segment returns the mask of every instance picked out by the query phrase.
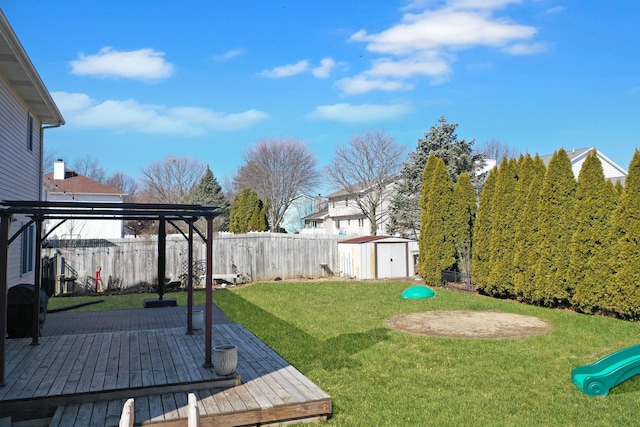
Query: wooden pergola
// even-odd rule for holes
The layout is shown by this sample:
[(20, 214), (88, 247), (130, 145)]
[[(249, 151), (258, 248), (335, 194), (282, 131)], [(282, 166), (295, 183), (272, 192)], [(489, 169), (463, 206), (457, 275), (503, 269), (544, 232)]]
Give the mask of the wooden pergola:
[[(159, 221), (158, 242), (158, 299), (163, 300), (166, 253), (166, 237), (165, 224), (172, 224), (188, 240), (188, 261), (187, 334), (192, 334), (193, 290), (193, 243), (194, 231), (206, 241), (206, 283), (205, 332), (205, 360), (203, 366), (211, 367), (212, 338), (213, 270), (212, 241), (213, 237), (212, 220), (221, 213), (217, 206), (181, 204), (94, 203), (66, 202), (20, 201), (1, 201), (0, 206), (0, 332), (0, 387), (5, 385), (8, 273), (8, 254), (9, 246), (28, 227), (35, 225), (35, 244), (36, 252), (34, 267), (35, 281), (32, 334), (32, 345), (38, 345), (41, 278), (41, 253), (42, 241), (47, 237), (43, 235), (43, 222), (48, 219), (61, 221), (58, 226), (67, 220), (89, 219), (138, 220), (155, 220)], [(10, 225), (14, 215), (22, 215), (31, 219), (14, 234), (10, 236)], [(205, 236), (193, 225), (198, 218), (205, 218), (207, 225)], [(178, 221), (188, 224), (188, 232), (186, 235), (177, 225)]]

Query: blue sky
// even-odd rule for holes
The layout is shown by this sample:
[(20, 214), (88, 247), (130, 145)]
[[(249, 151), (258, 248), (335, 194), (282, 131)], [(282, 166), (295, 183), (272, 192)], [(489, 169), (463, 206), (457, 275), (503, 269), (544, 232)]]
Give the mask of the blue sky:
[(241, 166), (243, 152), (262, 138), (293, 137), (305, 142), (323, 167), (333, 156), (335, 147), (346, 143), (354, 133), (382, 128), (411, 150), (441, 115), (459, 125), (458, 136), (481, 143), (494, 138), (525, 152), (548, 154), (561, 147), (568, 149), (594, 146), (626, 169), (640, 136), (640, 2), (605, 2), (589, 0), (312, 1), (290, 0), (277, 1), (57, 0), (45, 6), (41, 0), (0, 0), (0, 5), (68, 123), (61, 128), (45, 131), (46, 148), (68, 161), (91, 155), (110, 173), (121, 171), (138, 178), (141, 168), (168, 155), (187, 156), (206, 162), (221, 183)]

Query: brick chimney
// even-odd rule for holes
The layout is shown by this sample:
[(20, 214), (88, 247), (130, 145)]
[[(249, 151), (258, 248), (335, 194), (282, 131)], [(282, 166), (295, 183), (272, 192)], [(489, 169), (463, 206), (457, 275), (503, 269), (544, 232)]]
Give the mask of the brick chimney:
[(65, 178), (65, 164), (63, 160), (61, 159), (57, 159), (54, 164), (54, 172), (53, 179), (56, 180), (64, 180)]

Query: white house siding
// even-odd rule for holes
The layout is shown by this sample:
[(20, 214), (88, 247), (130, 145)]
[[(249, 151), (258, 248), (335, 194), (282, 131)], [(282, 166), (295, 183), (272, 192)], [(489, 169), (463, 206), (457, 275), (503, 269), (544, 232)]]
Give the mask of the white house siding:
[[(124, 237), (124, 221), (120, 219), (99, 220), (101, 219), (83, 220), (77, 220), (69, 219), (52, 232), (49, 238), (68, 239), (115, 239)], [(77, 201), (81, 198), (82, 202), (97, 203), (105, 202), (110, 203), (123, 203), (123, 196), (106, 194), (98, 195), (74, 195), (55, 193), (49, 193), (49, 201), (62, 201), (66, 202)], [(49, 220), (45, 226), (46, 231), (52, 230), (54, 226), (60, 222), (59, 220)]]
[[(28, 133), (28, 110), (11, 89), (5, 77), (0, 74), (0, 200), (39, 200), (40, 192), (40, 167), (41, 155), (40, 122), (37, 116), (33, 115), (33, 139), (32, 150), (28, 149), (27, 143)], [(22, 241), (19, 236), (9, 247), (8, 270), (8, 285), (12, 286), (19, 283), (33, 283), (33, 272), (20, 276)], [(10, 235), (15, 234), (28, 219), (24, 217), (15, 216), (10, 228)]]

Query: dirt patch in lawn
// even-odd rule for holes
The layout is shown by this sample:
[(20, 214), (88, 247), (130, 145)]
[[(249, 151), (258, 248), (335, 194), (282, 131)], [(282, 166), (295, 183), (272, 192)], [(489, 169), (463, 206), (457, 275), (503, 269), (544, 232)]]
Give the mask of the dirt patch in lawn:
[(465, 338), (511, 339), (524, 338), (540, 335), (550, 331), (551, 327), (548, 323), (536, 317), (508, 313), (488, 311), (431, 311), (426, 312), (403, 314), (392, 317), (385, 322), (386, 326), (411, 334), (430, 336)]

